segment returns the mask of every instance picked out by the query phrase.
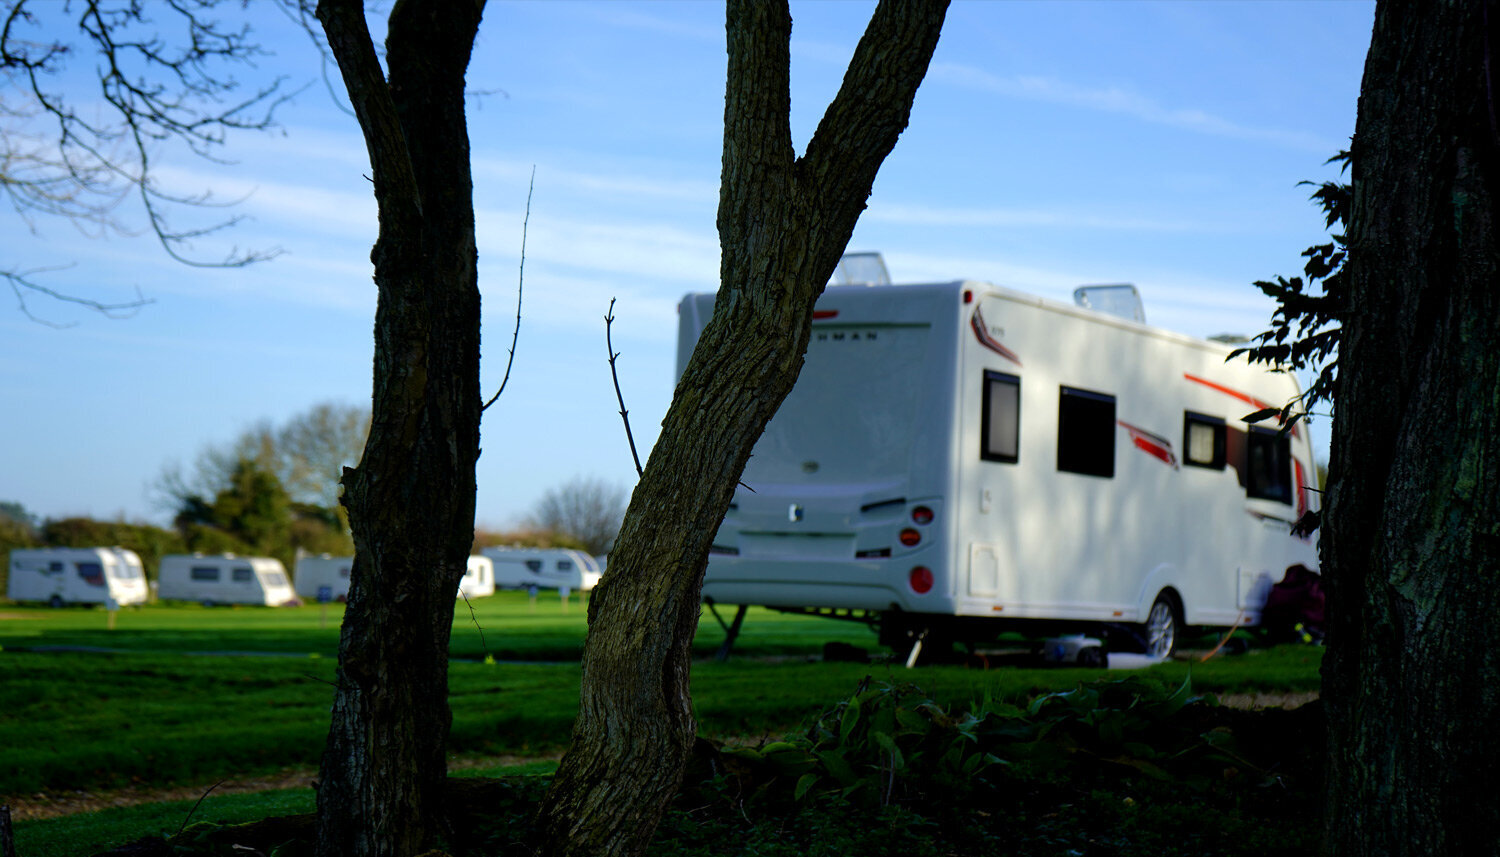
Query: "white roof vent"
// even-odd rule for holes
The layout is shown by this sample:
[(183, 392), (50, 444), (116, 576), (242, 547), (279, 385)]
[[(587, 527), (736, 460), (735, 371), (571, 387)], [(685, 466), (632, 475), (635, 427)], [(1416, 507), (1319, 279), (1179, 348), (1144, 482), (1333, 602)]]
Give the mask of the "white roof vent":
[(1085, 286), (1075, 289), (1073, 295), (1075, 303), (1079, 306), (1141, 323), (1146, 321), (1142, 302), (1136, 287), (1130, 284), (1113, 284)]
[(891, 285), (891, 280), (881, 254), (877, 252), (859, 252), (857, 253), (845, 253), (841, 258), (830, 281), (830, 285), (849, 285), (882, 286)]

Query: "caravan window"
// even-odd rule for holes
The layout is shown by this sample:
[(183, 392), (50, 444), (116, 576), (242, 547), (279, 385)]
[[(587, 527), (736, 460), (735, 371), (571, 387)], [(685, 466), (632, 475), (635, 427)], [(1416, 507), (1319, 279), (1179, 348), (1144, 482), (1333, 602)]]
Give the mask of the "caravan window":
[(232, 581), (236, 583), (250, 583), (254, 578), (254, 574), (251, 568), (245, 567), (232, 568)]
[(103, 566), (97, 562), (79, 562), (75, 564), (78, 575), (87, 583), (94, 586), (105, 586)]
[(1057, 464), (1057, 470), (1109, 478), (1114, 476), (1116, 414), (1115, 396), (1064, 386), (1060, 389)]
[(1222, 470), (1226, 463), (1227, 426), (1223, 419), (1186, 411), (1184, 434), (1185, 463), (1192, 466)]
[(541, 560), (531, 559), (533, 560), (526, 560), (525, 563), (526, 568), (533, 573), (540, 573), (542, 569), (543, 564)]
[(982, 444), (981, 455), (982, 460), (1016, 464), (1018, 458), (1019, 412), (1019, 396), (1020, 380), (1017, 376), (986, 370), (984, 376), (981, 429)]
[(217, 582), (220, 578), (220, 569), (216, 566), (198, 567), (192, 567), (190, 571), (190, 577), (192, 581)]
[(282, 587), (287, 585), (287, 580), (283, 572), (274, 570), (261, 573), (261, 581), (265, 586), (272, 587)]
[(573, 568), (573, 563), (569, 560), (559, 560), (557, 563), (557, 571), (571, 571)]
[(1292, 488), (1290, 479), (1291, 459), (1289, 439), (1276, 430), (1252, 426), (1247, 436), (1247, 469), (1246, 488), (1249, 497), (1277, 501), (1290, 504), (1292, 500)]

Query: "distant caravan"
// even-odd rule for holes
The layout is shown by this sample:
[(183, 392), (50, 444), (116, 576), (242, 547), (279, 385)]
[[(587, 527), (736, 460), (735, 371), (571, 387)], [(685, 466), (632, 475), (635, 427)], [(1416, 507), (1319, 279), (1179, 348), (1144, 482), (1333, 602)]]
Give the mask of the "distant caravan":
[(149, 591), (141, 560), (135, 552), (117, 547), (92, 547), (88, 548), (44, 548), (11, 550), (9, 560), (7, 595), (11, 600), (43, 602), (55, 607), (78, 603), (92, 603), (118, 606), (146, 603)]
[[(1305, 422), (1285, 432), (1242, 421), (1251, 412), (1284, 404), (1300, 393), (1293, 377), (1226, 360), (1228, 347), (1147, 326), (1141, 321), (967, 281), (933, 285), (828, 287), (816, 306), (805, 364), (796, 385), (760, 438), (711, 549), (704, 588), (705, 601), (865, 620), (878, 628), (881, 642), (911, 656), (984, 643), (1004, 631), (1100, 634), (1115, 646), (1167, 657), (1186, 626), (1256, 625), (1267, 588), (1292, 564), (1316, 568), (1315, 545), (1290, 533), (1295, 520), (1318, 507), (1312, 447)], [(692, 294), (680, 303), (678, 377), (712, 312), (714, 294)]]
[(160, 599), (200, 602), (206, 606), (240, 604), (275, 606), (294, 606), (301, 603), (291, 585), (281, 562), (273, 558), (243, 556), (228, 553), (216, 555), (170, 555), (162, 557), (159, 571), (158, 594)]
[(586, 592), (591, 590), (600, 578), (601, 572), (595, 559), (579, 550), (514, 547), (489, 547), (481, 550), (482, 555), (493, 561), (494, 585), (501, 589), (563, 589)]
[[(299, 557), (294, 568), (295, 591), (302, 599), (313, 602), (347, 601), (353, 564), (353, 557), (323, 554)], [(493, 565), (486, 557), (475, 555), (468, 558), (464, 575), (460, 582), (458, 593), (467, 599), (493, 595), (495, 591)]]

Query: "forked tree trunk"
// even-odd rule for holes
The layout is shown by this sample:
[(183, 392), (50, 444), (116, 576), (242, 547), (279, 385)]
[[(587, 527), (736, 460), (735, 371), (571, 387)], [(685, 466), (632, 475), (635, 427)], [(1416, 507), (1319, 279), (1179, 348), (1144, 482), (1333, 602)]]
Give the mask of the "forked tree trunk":
[(1354, 197), (1346, 272), (1351, 303), (1339, 355), (1341, 373), (1322, 546), (1331, 607), (1324, 683), (1330, 742), (1327, 793), (1330, 855), (1492, 855), (1500, 853), (1500, 680), (1500, 648), (1493, 639), (1500, 602), (1500, 252), (1495, 204), (1500, 195), (1500, 5), (1492, 0), (1405, 0), (1378, 4), (1352, 151)]
[(558, 855), (636, 855), (643, 851), (677, 788), (696, 733), (689, 697), (690, 644), (699, 618), (702, 581), (708, 550), (754, 444), (797, 378), (809, 336), (812, 307), (834, 269), (869, 195), (876, 172), (907, 123), (913, 99), (936, 45), (948, 0), (881, 0), (839, 90), (802, 159), (796, 157), (790, 137), (789, 41), (792, 23), (785, 1), (730, 0), (727, 17), (728, 73), (719, 227), (722, 253), (719, 299), (679, 384), (643, 476), (634, 493), (606, 573), (591, 597), (580, 710), (571, 742), (541, 809), (547, 853)]
[(451, 716), (447, 701), (447, 658), (455, 595), (472, 542), (480, 399), (478, 383), (480, 309), (464, 91), (465, 72), (483, 4), (474, 0), (423, 3), (398, 0), (390, 14), (384, 75), (373, 49), (360, 0), (322, 0), (317, 11), (367, 141), (381, 226), (372, 256), (378, 293), (371, 430), (359, 468), (346, 470), (343, 481), (356, 554), (340, 644), (337, 689), (318, 790), (319, 854), (411, 856), (432, 847), (446, 825), (441, 797)]

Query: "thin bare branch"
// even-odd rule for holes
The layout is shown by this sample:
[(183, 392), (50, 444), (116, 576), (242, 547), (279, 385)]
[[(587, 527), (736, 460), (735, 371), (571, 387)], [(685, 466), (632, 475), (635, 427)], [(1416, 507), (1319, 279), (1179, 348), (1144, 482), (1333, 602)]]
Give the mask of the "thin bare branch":
[(643, 471), (628, 418), (628, 413), (623, 399), (616, 369), (616, 363), (619, 353), (614, 350), (612, 345), (611, 330), (613, 319), (613, 307), (616, 301), (613, 297), (604, 318), (606, 325), (606, 340), (609, 356), (608, 360), (621, 415), (630, 449), (638, 477), (642, 475)]
[(84, 307), (112, 319), (130, 318), (142, 307), (155, 302), (143, 296), (137, 287), (135, 300), (117, 303), (109, 303), (76, 297), (42, 285), (31, 278), (35, 275), (63, 269), (69, 266), (59, 266), (50, 268), (40, 268), (17, 272), (0, 270), (0, 278), (8, 282), (17, 300), (19, 310), (31, 320), (45, 326), (61, 329), (74, 326), (75, 323), (60, 323), (49, 321), (33, 312), (27, 300), (27, 293), (38, 294), (55, 300)]
[[(152, 233), (169, 257), (195, 267), (237, 267), (274, 257), (280, 251), (231, 249), (217, 258), (204, 259), (192, 245), (239, 222), (240, 216), (205, 225), (183, 226), (176, 222), (185, 209), (230, 207), (239, 200), (216, 201), (210, 192), (184, 193), (165, 188), (152, 173), (163, 144), (174, 144), (205, 160), (227, 163), (218, 153), (230, 132), (271, 128), (275, 110), (297, 93), (287, 91), (283, 76), (266, 75), (262, 87), (247, 86), (258, 59), (269, 55), (254, 42), (249, 23), (224, 23), (221, 11), (236, 5), (228, 0), (170, 0), (149, 5), (133, 0), (82, 0), (72, 3), (8, 0), (0, 29), (0, 84), (6, 87), (5, 103), (0, 104), (0, 194), (31, 229), (42, 216), (68, 219), (87, 235)], [(148, 301), (117, 305), (66, 296), (29, 281), (28, 272), (6, 274), (13, 287), (110, 313), (137, 308)], [(58, 81), (72, 63), (93, 61), (97, 88), (93, 97), (70, 98)]]
[(535, 175), (535, 166), (533, 166), (523, 222), (523, 236), (521, 245), (518, 284), (516, 320), (506, 368), (500, 387), (494, 395), (482, 405), (481, 410), (487, 410), (500, 396), (508, 382), (516, 350), (521, 319), (522, 296), (524, 285), (524, 275), (525, 253)]

